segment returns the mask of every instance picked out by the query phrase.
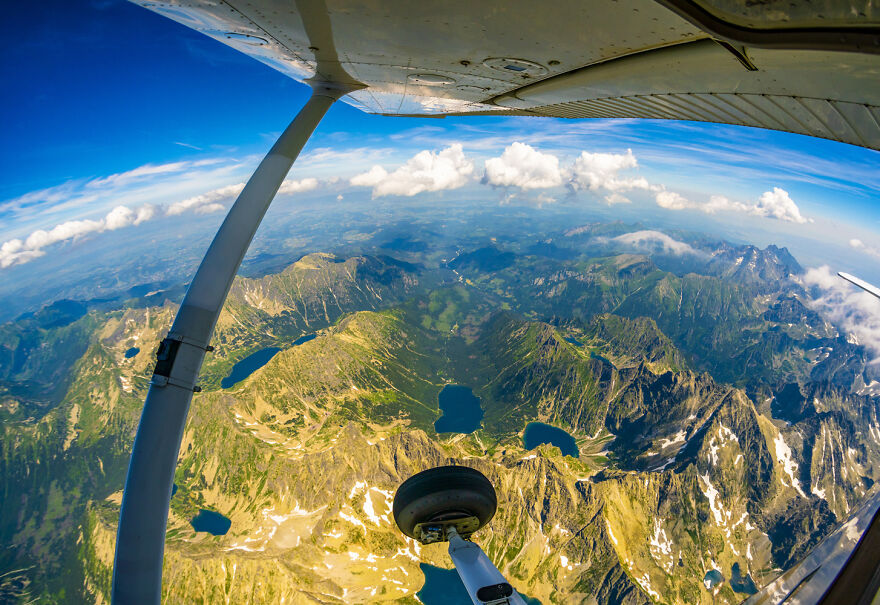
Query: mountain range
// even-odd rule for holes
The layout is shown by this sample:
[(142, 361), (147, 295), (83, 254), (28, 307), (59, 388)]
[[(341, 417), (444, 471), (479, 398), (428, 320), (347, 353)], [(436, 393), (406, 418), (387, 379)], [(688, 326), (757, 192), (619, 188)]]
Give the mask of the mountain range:
[[(476, 467), (495, 484), (500, 507), (490, 526), (474, 537), (517, 589), (543, 603), (737, 603), (794, 563), (847, 516), (880, 477), (880, 398), (864, 389), (879, 378), (869, 353), (816, 311), (797, 277), (803, 270), (784, 248), (694, 243), (691, 259), (578, 246), (578, 238), (615, 237), (617, 227), (590, 226), (540, 246), (527, 242), (477, 244), (438, 264), (420, 246), (406, 245), (406, 261), (384, 254), (308, 254), (276, 274), (236, 279), (216, 330), (184, 434), (167, 532), (163, 599), (177, 602), (414, 603), (425, 578), (420, 563), (449, 568), (443, 545), (421, 546), (399, 534), (389, 514), (394, 491), (409, 475), (451, 462)], [(0, 601), (108, 602), (117, 516), (129, 450), (154, 361), (153, 352), (173, 320), (177, 302), (150, 297), (111, 310), (60, 304), (0, 326), (0, 402), (2, 465)], [(469, 386), (483, 410), (481, 425), (471, 433), (437, 433), (438, 394), (448, 384)], [(522, 433), (534, 421), (562, 429), (575, 439), (580, 456), (566, 456), (552, 443), (526, 449)], [(226, 389), (220, 385), (235, 365), (268, 348), (279, 349), (269, 361)], [(202, 510), (218, 512), (232, 523), (222, 536), (194, 530), (191, 520)], [(715, 569), (726, 581), (709, 589), (706, 576)]]

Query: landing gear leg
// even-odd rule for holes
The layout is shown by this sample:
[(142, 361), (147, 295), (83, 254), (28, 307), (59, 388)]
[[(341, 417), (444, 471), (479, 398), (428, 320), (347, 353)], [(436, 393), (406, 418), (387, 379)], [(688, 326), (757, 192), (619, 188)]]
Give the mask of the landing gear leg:
[(463, 539), (459, 536), (455, 528), (451, 527), (447, 533), (449, 544), (448, 552), (465, 587), (475, 605), (493, 605), (497, 604), (526, 605), (519, 594), (515, 592), (511, 586), (477, 544)]

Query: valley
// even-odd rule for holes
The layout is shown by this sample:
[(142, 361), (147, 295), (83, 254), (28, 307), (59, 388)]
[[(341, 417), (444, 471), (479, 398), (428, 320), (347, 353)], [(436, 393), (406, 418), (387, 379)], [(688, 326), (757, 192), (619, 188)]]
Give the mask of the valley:
[[(517, 589), (542, 603), (738, 603), (794, 563), (844, 519), (880, 479), (880, 397), (868, 388), (880, 378), (870, 353), (811, 307), (812, 294), (798, 279), (803, 270), (785, 249), (689, 240), (697, 253), (688, 256), (618, 249), (608, 239), (633, 228), (618, 224), (591, 224), (545, 234), (539, 246), (531, 233), (496, 241), (449, 243), (396, 238), (355, 254), (309, 253), (276, 273), (235, 279), (192, 405), (180, 455), (167, 533), (163, 596), (168, 602), (415, 603), (425, 583), (424, 565), (450, 567), (443, 545), (422, 546), (402, 536), (389, 516), (394, 490), (410, 475), (433, 466), (458, 462), (481, 470), (496, 485), (500, 507), (490, 526), (474, 537)], [(0, 326), (0, 408), (3, 436), (0, 579), (0, 600), (109, 602), (115, 531), (128, 454), (152, 368), (154, 351), (175, 314), (175, 299), (60, 315), (56, 308)], [(204, 510), (229, 520), (225, 531), (195, 531), (192, 521)]]

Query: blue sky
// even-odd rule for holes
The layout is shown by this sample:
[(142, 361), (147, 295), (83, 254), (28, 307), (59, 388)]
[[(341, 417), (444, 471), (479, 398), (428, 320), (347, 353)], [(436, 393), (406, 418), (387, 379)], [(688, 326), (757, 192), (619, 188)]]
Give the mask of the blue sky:
[[(221, 210), (308, 96), (308, 88), (217, 42), (130, 3), (115, 0), (75, 4), (63, 1), (16, 4), (3, 19), (4, 51), (0, 56), (0, 77), (8, 85), (0, 100), (8, 126), (0, 131), (0, 246), (18, 240), (24, 252), (30, 235), (45, 232), (14, 262), (31, 262), (85, 233), (98, 237), (106, 230), (129, 229), (160, 214), (181, 217)], [(851, 146), (797, 135), (719, 125), (656, 121), (572, 121), (526, 118), (402, 119), (367, 115), (339, 103), (329, 113), (292, 172), (289, 191), (314, 196), (392, 196), (404, 203), (449, 189), (506, 203), (613, 205), (623, 218), (655, 217), (659, 223), (700, 227), (761, 244), (787, 245), (810, 262), (826, 257), (876, 279), (880, 262), (880, 153)], [(431, 181), (424, 192), (410, 195), (413, 178)], [(371, 171), (378, 164), (385, 173), (384, 181)]]

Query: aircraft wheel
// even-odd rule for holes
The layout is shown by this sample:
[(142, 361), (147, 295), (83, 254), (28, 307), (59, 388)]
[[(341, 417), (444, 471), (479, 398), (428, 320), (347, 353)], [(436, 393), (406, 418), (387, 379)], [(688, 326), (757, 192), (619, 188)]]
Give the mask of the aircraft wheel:
[(460, 466), (444, 466), (426, 470), (411, 477), (398, 488), (393, 501), (393, 516), (400, 530), (409, 537), (420, 539), (414, 533), (415, 526), (420, 523), (437, 522), (472, 516), (478, 518), (480, 528), (486, 525), (494, 516), (497, 506), (496, 493), (490, 481), (480, 472), (472, 468)]

